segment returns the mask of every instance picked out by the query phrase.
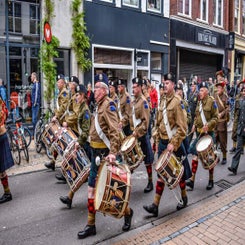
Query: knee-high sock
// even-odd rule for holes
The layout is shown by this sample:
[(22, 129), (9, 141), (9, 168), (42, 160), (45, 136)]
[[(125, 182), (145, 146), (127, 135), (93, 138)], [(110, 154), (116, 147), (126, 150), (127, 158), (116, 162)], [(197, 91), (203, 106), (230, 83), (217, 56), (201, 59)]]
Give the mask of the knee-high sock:
[(129, 216), (131, 214), (131, 210), (129, 206), (128, 205), (125, 211), (125, 216)]
[(213, 180), (213, 178), (214, 168), (213, 168), (209, 170), (209, 180)]
[(181, 191), (181, 195), (182, 197), (186, 197), (187, 196), (186, 191), (186, 184), (185, 180), (181, 179), (179, 183), (179, 184)]
[(193, 158), (192, 163), (192, 175), (191, 179), (194, 183), (195, 179), (195, 175), (198, 167), (198, 160), (194, 160)]
[(68, 195), (69, 199), (71, 199), (72, 201), (74, 194), (74, 192), (73, 191), (69, 191)]
[(156, 188), (155, 195), (153, 203), (157, 206), (159, 206), (160, 200), (164, 189), (165, 183), (160, 181), (157, 181), (156, 186)]
[(148, 165), (147, 164), (146, 168), (148, 176), (148, 181), (151, 182), (152, 182), (152, 164)]
[(10, 192), (9, 186), (8, 183), (8, 177), (6, 174), (2, 179), (1, 177), (1, 182), (3, 186), (4, 192), (4, 193), (9, 194)]
[(95, 225), (95, 213), (96, 213), (94, 205), (94, 199), (88, 198), (88, 205), (87, 203), (88, 211), (88, 225)]

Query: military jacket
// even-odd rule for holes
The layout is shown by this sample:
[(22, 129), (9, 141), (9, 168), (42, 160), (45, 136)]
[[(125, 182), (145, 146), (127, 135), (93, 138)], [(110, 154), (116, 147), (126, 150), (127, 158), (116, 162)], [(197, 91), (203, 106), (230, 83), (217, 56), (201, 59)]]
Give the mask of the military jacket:
[(147, 89), (144, 89), (143, 91), (143, 95), (147, 101), (149, 106), (150, 111), (152, 109), (151, 100), (149, 93)]
[(66, 88), (63, 88), (59, 93), (57, 99), (57, 107), (55, 111), (55, 115), (60, 122), (62, 122), (62, 118), (66, 110), (69, 99), (69, 97), (68, 92)]
[(245, 129), (245, 97), (241, 96), (236, 100), (235, 107), (234, 123), (233, 127), (235, 128), (233, 130), (238, 134), (236, 135), (245, 136), (244, 127)]
[(132, 104), (134, 109), (136, 119), (140, 119), (142, 121), (136, 126), (138, 127), (134, 128), (133, 119), (133, 108), (132, 111), (132, 115), (130, 118), (130, 124), (132, 131), (134, 131), (136, 133), (136, 137), (140, 138), (146, 134), (148, 129), (150, 118), (150, 110), (149, 105), (144, 96), (141, 94), (137, 99), (136, 97)]
[(201, 117), (200, 110), (199, 112), (200, 106), (200, 102), (202, 101), (202, 106), (204, 113), (208, 126), (209, 132), (212, 132), (215, 128), (217, 123), (218, 117), (218, 110), (217, 105), (213, 97), (209, 96), (208, 96), (202, 100), (199, 101), (198, 102), (196, 109), (196, 116), (194, 122), (194, 124), (198, 132), (202, 132), (201, 131), (204, 125), (203, 124)]
[[(119, 122), (115, 103), (107, 96), (105, 96), (97, 105), (98, 120), (100, 127), (110, 142), (110, 153), (115, 154), (117, 154), (119, 150), (120, 146), (120, 142), (119, 129), (118, 131), (119, 126)], [(96, 130), (95, 125), (95, 114), (94, 114), (91, 119), (91, 125), (89, 133), (90, 137), (90, 144), (93, 148), (92, 144), (95, 143), (98, 145), (103, 145), (104, 143), (104, 147), (100, 147), (101, 148), (107, 148), (103, 141), (99, 136)]]
[(181, 102), (182, 105), (182, 102), (185, 109), (187, 118), (187, 125), (190, 125), (192, 121), (191, 110), (190, 112), (188, 101), (184, 99), (182, 99)]
[[(122, 127), (124, 127), (128, 125), (129, 123), (129, 118), (131, 117), (132, 113), (131, 100), (129, 94), (126, 92), (122, 93), (124, 94), (119, 94), (118, 111), (120, 110), (122, 118), (121, 119), (119, 115), (119, 117), (121, 124), (122, 122)], [(120, 104), (120, 109), (119, 107)], [(119, 114), (120, 116), (120, 113)]]
[[(237, 130), (238, 120), (234, 120), (233, 123), (232, 134), (231, 139), (232, 137), (232, 140), (236, 141), (237, 134)], [(239, 107), (239, 103), (241, 96), (240, 92), (239, 94), (236, 95), (235, 99), (234, 114), (234, 119), (237, 115), (236, 114), (238, 111)]]
[(79, 108), (80, 106), (76, 101), (76, 93), (74, 92), (71, 97), (67, 105), (67, 108), (65, 114), (65, 119), (64, 119), (68, 126), (77, 133), (78, 133), (77, 120), (79, 112)]
[(180, 146), (187, 133), (187, 118), (185, 109), (179, 97), (174, 92), (167, 96), (164, 96), (160, 103), (159, 109), (157, 113), (156, 123), (157, 131), (156, 143), (158, 143), (160, 139), (167, 140), (169, 140), (166, 128), (164, 122), (163, 114), (164, 106), (165, 100), (166, 102), (166, 106), (167, 116), (171, 131), (172, 130), (176, 127), (176, 132), (170, 140), (170, 142), (174, 147), (174, 151), (178, 151), (177, 150)]
[(87, 140), (89, 135), (89, 131), (91, 123), (91, 117), (90, 112), (88, 106), (84, 101), (80, 106), (79, 108), (79, 112), (77, 120), (77, 130), (79, 135), (78, 139), (79, 145), (83, 147), (83, 146)]
[(110, 94), (110, 98), (113, 100), (117, 107), (119, 100), (119, 99), (116, 93), (112, 94)]
[(217, 124), (216, 129), (219, 131), (225, 131), (227, 128), (227, 123), (229, 116), (229, 109), (228, 96), (224, 93), (221, 95), (220, 96), (216, 93), (214, 98), (215, 98), (217, 104), (218, 110), (219, 115), (220, 115), (217, 121)]
[(198, 93), (196, 90), (194, 93), (190, 93), (188, 101), (190, 111), (192, 119), (193, 120), (194, 120), (196, 107), (198, 102)]

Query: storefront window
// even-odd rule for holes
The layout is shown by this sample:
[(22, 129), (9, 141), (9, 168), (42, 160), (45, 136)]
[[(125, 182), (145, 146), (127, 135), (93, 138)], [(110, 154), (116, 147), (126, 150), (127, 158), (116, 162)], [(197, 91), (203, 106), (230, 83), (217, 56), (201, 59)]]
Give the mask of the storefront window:
[(139, 7), (139, 0), (123, 0), (123, 5), (129, 6), (132, 7)]
[(8, 19), (9, 31), (12, 32), (20, 33), (22, 32), (21, 25), (21, 3), (10, 1), (8, 3)]
[(151, 11), (155, 11), (160, 12), (161, 10), (161, 1), (159, 0), (148, 0), (147, 3), (147, 9)]

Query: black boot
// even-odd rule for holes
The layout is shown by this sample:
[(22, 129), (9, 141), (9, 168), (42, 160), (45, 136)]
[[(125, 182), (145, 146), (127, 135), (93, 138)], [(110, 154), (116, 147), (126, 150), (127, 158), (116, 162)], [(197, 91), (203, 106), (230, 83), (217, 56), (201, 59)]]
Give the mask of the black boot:
[(221, 163), (221, 165), (225, 165), (227, 162), (228, 161), (224, 158)]
[(66, 183), (66, 181), (65, 177), (61, 174), (56, 174), (55, 176), (57, 180), (61, 181), (65, 183)]
[(153, 217), (157, 217), (158, 215), (158, 206), (153, 203), (154, 204), (152, 204), (148, 206), (147, 207), (146, 205), (142, 207), (149, 213), (153, 214)]
[(128, 231), (130, 229), (131, 225), (131, 223), (133, 215), (133, 211), (134, 210), (130, 209), (130, 215), (127, 216), (126, 214), (124, 217), (124, 224), (122, 228), (123, 231)]
[(0, 204), (7, 202), (12, 200), (12, 196), (11, 193), (4, 193), (0, 199)]
[(147, 193), (153, 190), (153, 185), (152, 181), (149, 181), (145, 189), (144, 188), (144, 193)]
[(187, 186), (190, 188), (188, 189), (192, 191), (194, 188), (194, 181), (193, 181), (189, 179), (189, 180), (186, 181), (186, 186)]
[(209, 180), (209, 182), (206, 188), (206, 190), (211, 190), (213, 187), (213, 180)]
[(232, 154), (236, 152), (236, 147), (232, 147), (232, 148), (228, 151)]
[(44, 164), (46, 168), (51, 169), (54, 171), (55, 169), (55, 162), (54, 161), (50, 161), (50, 162)]
[(71, 209), (72, 203), (72, 199), (71, 199), (67, 196), (61, 196), (60, 199), (61, 202), (67, 205), (68, 208)]
[(86, 226), (83, 231), (79, 231), (77, 235), (78, 237), (78, 239), (83, 239), (89, 236), (96, 235), (96, 229), (95, 225), (86, 225)]
[(188, 202), (188, 200), (187, 195), (186, 197), (182, 197), (182, 199), (183, 203), (178, 203), (177, 207), (175, 208), (178, 210), (180, 210), (186, 207)]
[(237, 175), (237, 170), (231, 167), (227, 167), (229, 168), (227, 169), (235, 175)]

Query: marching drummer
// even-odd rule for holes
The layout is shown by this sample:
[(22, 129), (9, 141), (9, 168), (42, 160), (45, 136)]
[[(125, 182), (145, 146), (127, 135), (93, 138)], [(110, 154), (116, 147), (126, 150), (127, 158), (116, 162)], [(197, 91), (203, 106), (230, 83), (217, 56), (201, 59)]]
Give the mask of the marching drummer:
[[(167, 149), (169, 155), (173, 153), (179, 158), (183, 158), (186, 154), (182, 141), (186, 137), (187, 127), (187, 119), (185, 110), (181, 103), (180, 97), (176, 95), (174, 89), (175, 87), (174, 76), (171, 72), (164, 75), (164, 90), (165, 96), (161, 100), (158, 112), (157, 113), (156, 122), (157, 132), (156, 139), (158, 154), (159, 158), (163, 151)], [(158, 216), (158, 208), (162, 194), (164, 190), (165, 184), (164, 180), (158, 175), (158, 178), (156, 184), (156, 189), (153, 203), (150, 205), (146, 205), (142, 207), (149, 213), (153, 214), (154, 218)], [(179, 183), (181, 194), (182, 200), (180, 200), (177, 206), (177, 210), (183, 209), (187, 206), (188, 198), (187, 200), (186, 187), (185, 180), (189, 178), (191, 175), (189, 164), (187, 158), (182, 163), (184, 167), (184, 173)]]
[(130, 120), (130, 124), (133, 129), (133, 136), (140, 142), (140, 146), (144, 155), (145, 155), (144, 160), (145, 165), (148, 177), (148, 183), (144, 190), (144, 193), (147, 193), (153, 190), (152, 173), (152, 164), (154, 160), (154, 156), (151, 145), (148, 133), (148, 129), (150, 120), (150, 110), (149, 105), (142, 93), (142, 86), (143, 82), (142, 80), (138, 78), (134, 78), (132, 81), (133, 85), (133, 92), (135, 99), (133, 102), (132, 116)]
[[(76, 86), (76, 99), (75, 103), (77, 104), (79, 109), (78, 111), (78, 115), (76, 119), (77, 121), (73, 123), (73, 127), (72, 128), (78, 135), (78, 142), (80, 146), (84, 149), (88, 157), (90, 158), (90, 148), (89, 144), (87, 140), (88, 140), (90, 125), (91, 118), (88, 106), (86, 102), (87, 96), (87, 91), (84, 85), (81, 84)], [(73, 196), (74, 196), (74, 193), (71, 189), (68, 194), (68, 196), (61, 196), (60, 199), (62, 203), (66, 204), (68, 208), (71, 208)], [(62, 176), (64, 179), (63, 175)]]
[(117, 83), (115, 78), (110, 78), (109, 83), (109, 96), (116, 105), (116, 106), (118, 105), (118, 101), (119, 101), (116, 89), (117, 89)]
[(128, 81), (121, 79), (119, 79), (118, 82), (118, 93), (119, 97), (118, 108), (118, 112), (120, 121), (119, 126), (123, 131), (126, 136), (128, 136), (132, 134), (132, 132), (130, 128), (130, 124), (129, 119), (131, 117), (132, 113), (131, 100), (129, 95), (126, 90), (126, 82)]
[[(62, 124), (64, 116), (63, 116), (65, 113), (69, 99), (68, 92), (66, 88), (65, 78), (64, 75), (58, 75), (57, 85), (59, 92), (57, 99), (56, 104), (55, 116), (52, 119), (52, 121), (58, 120), (60, 124)], [(44, 164), (49, 169), (55, 170), (55, 161), (58, 155), (57, 151), (53, 151), (53, 159), (49, 162)]]
[[(116, 156), (119, 150), (120, 146), (120, 141), (118, 127), (118, 116), (116, 106), (114, 102), (108, 97), (109, 92), (108, 79), (105, 74), (99, 74), (95, 76), (95, 80), (94, 95), (97, 106), (91, 121), (91, 125), (89, 134), (90, 138), (91, 154), (92, 152), (90, 173), (88, 181), (88, 217), (87, 224), (84, 229), (78, 233), (78, 238), (83, 239), (89, 236), (96, 234), (95, 219), (95, 214), (96, 212), (94, 203), (95, 191), (95, 187), (96, 179), (98, 171), (99, 157), (101, 160), (104, 156), (108, 162), (113, 163), (116, 161)], [(130, 230), (133, 211), (131, 208), (127, 207), (125, 212), (124, 223), (122, 230), (126, 231)]]
[[(218, 110), (217, 105), (213, 97), (209, 96), (208, 84), (205, 82), (201, 82), (200, 85), (199, 96), (200, 100), (198, 102), (195, 113), (196, 115), (192, 129), (191, 133), (192, 132), (196, 131), (197, 137), (190, 146), (189, 153), (193, 154), (192, 163), (192, 176), (186, 183), (190, 190), (194, 190), (194, 185), (195, 177), (198, 165), (198, 155), (196, 149), (197, 143), (201, 136), (208, 134), (214, 139), (214, 130), (216, 126), (218, 118)], [(213, 179), (214, 167), (209, 170), (209, 181), (206, 189), (210, 191), (213, 187)]]

